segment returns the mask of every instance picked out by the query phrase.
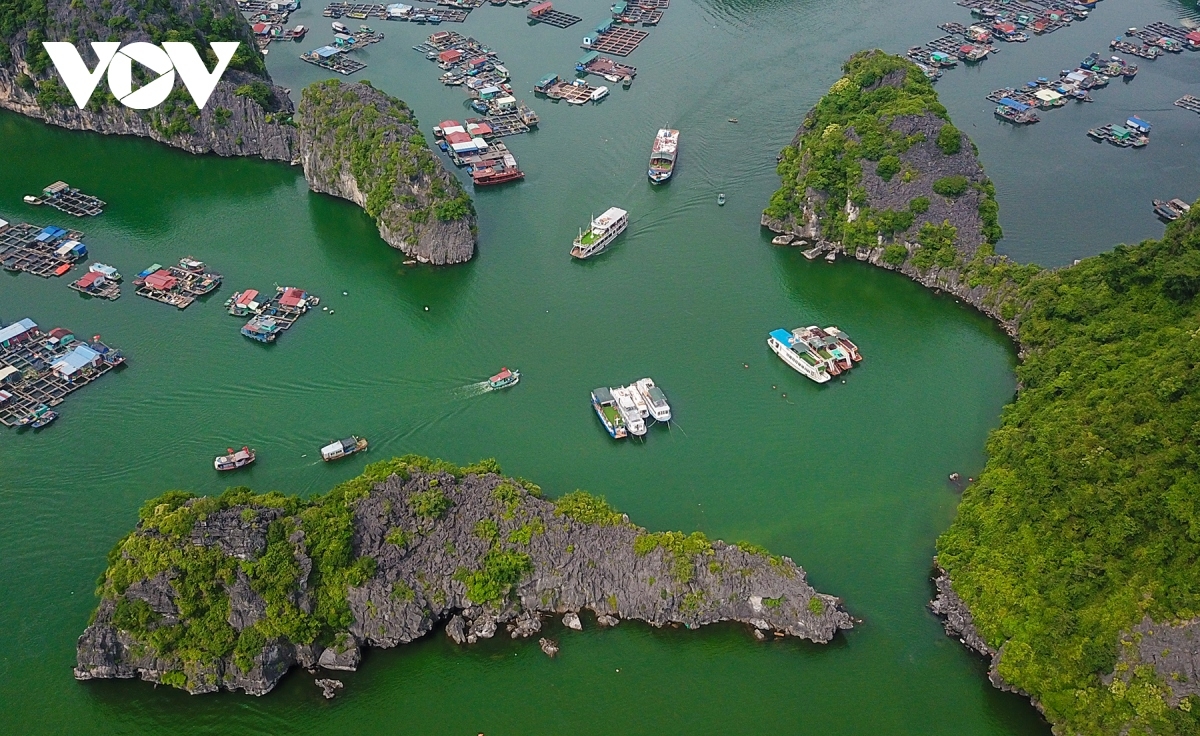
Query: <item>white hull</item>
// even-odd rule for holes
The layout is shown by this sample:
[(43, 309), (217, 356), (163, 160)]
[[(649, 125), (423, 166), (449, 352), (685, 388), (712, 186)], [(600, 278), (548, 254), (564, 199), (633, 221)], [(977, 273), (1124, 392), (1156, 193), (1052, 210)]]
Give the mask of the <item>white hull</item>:
[(782, 344), (773, 337), (769, 337), (767, 343), (771, 350), (777, 354), (781, 359), (796, 371), (818, 383), (826, 383), (832, 378), (828, 373), (821, 371), (818, 367), (811, 365), (805, 361), (790, 347)]
[(616, 402), (616, 407), (625, 421), (628, 431), (635, 436), (645, 435), (647, 430), (645, 422), (634, 400), (635, 391), (628, 387), (610, 389)]
[(668, 422), (671, 418), (671, 410), (660, 390), (653, 392), (659, 396), (652, 395), (651, 390), (656, 388), (655, 384), (651, 378), (642, 378), (635, 383), (635, 389), (645, 399), (650, 415), (658, 422)]

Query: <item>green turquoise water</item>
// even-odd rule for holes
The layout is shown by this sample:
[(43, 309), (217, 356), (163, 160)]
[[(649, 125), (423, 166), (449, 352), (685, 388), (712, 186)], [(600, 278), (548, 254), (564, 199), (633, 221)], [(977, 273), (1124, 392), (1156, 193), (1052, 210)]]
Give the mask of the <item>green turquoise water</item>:
[[(945, 476), (982, 467), (984, 439), (1014, 391), (1012, 346), (988, 321), (954, 301), (857, 262), (807, 262), (795, 250), (772, 248), (757, 216), (775, 186), (774, 156), (853, 50), (876, 44), (895, 51), (937, 35), (935, 23), (967, 14), (942, 0), (896, 5), (824, 2), (696, 4), (678, 0), (630, 61), (640, 70), (633, 88), (583, 110), (527, 97), (544, 119), (540, 132), (509, 141), (529, 176), (518, 185), (477, 193), (481, 237), (476, 260), (451, 269), (407, 268), (355, 205), (309, 193), (300, 171), (281, 164), (189, 156), (149, 142), (62, 131), (0, 113), (0, 218), (62, 224), (64, 217), (20, 204), (20, 197), (60, 177), (110, 202), (105, 215), (79, 223), (95, 258), (131, 275), (150, 264), (195, 255), (226, 275), (220, 292), (182, 312), (127, 293), (115, 303), (84, 299), (59, 281), (0, 273), (0, 317), (64, 326), (124, 348), (130, 365), (67, 399), (60, 420), (45, 432), (0, 434), (0, 701), (3, 732), (174, 733), (285, 732), (557, 733), (733, 733), (1048, 734), (1029, 703), (988, 686), (982, 662), (963, 650), (925, 609), (934, 539), (951, 521), (957, 499)], [(262, 491), (321, 492), (376, 459), (415, 451), (464, 463), (487, 455), (557, 495), (580, 487), (600, 494), (649, 529), (699, 529), (716, 538), (754, 541), (798, 560), (819, 589), (841, 596), (863, 624), (826, 647), (793, 641), (757, 644), (741, 626), (657, 630), (629, 621), (612, 631), (552, 632), (564, 650), (550, 661), (532, 643), (497, 640), (457, 649), (439, 633), (392, 651), (371, 651), (337, 700), (325, 702), (302, 670), (262, 699), (230, 694), (196, 697), (139, 682), (74, 682), (74, 643), (95, 603), (91, 588), (113, 543), (133, 526), (140, 503), (170, 487), (218, 493), (230, 479), (211, 470), (212, 455), (245, 442), (259, 449), (259, 463), (235, 478)], [(938, 87), (957, 122), (974, 136), (997, 185), (1013, 252), (1053, 264), (1161, 231), (1147, 210), (1151, 184), (1188, 197), (1190, 142), (1170, 150), (1156, 141), (1124, 170), (1131, 204), (1072, 199), (1080, 212), (1064, 216), (1063, 189), (1116, 176), (1107, 162), (1120, 152), (1090, 147), (1069, 116), (1099, 115), (1118, 95), (1044, 126), (1032, 144), (995, 125), (979, 94), (1034, 66), (1059, 69), (1117, 29), (1177, 13), (1178, 5), (1106, 2), (1086, 24), (1004, 53), (977, 70), (950, 72)], [(529, 28), (517, 9), (482, 7), (464, 29), (499, 50), (521, 90), (549, 71), (569, 73), (583, 32), (605, 15), (601, 4), (564, 0), (560, 8), (586, 17), (576, 29)], [(388, 38), (367, 52), (365, 78), (410, 102), (426, 129), (445, 117), (464, 117), (462, 93), (436, 84), (436, 68), (410, 49), (432, 29), (376, 21)], [(770, 328), (834, 323), (851, 334), (866, 356), (845, 382), (816, 386), (784, 366), (764, 346)], [(667, 391), (678, 421), (638, 442), (609, 440), (588, 405), (588, 391), (650, 375)], [(301, 285), (333, 311), (308, 315), (271, 347), (247, 341), (220, 305), (233, 291), (277, 284)], [(611, 204), (630, 210), (631, 227), (603, 257), (580, 264), (567, 255), (579, 226)], [(322, 74), (293, 56), (330, 35), (315, 3), (292, 17), (316, 29), (303, 46), (273, 45), (268, 64), (279, 82), (296, 90)], [(669, 185), (653, 189), (643, 172), (654, 130), (666, 123), (683, 131), (679, 172)], [(1155, 61), (1127, 90), (1174, 100), (1195, 56)], [(335, 465), (317, 461), (319, 445), (350, 432), (370, 438), (371, 452)], [(522, 370), (520, 386), (475, 396), (467, 388), (505, 365)], [(1195, 133), (1196, 118), (1160, 113), (1163, 130)], [(1063, 148), (1043, 173), (1042, 144)]]

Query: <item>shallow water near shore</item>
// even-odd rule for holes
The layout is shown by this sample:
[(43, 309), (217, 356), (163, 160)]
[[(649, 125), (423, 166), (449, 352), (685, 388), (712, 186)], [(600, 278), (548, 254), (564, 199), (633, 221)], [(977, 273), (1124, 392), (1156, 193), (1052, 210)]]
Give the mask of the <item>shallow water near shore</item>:
[[(0, 433), (0, 630), (7, 632), (0, 660), (0, 730), (7, 732), (148, 732), (703, 733), (1049, 734), (1029, 702), (990, 688), (982, 661), (964, 651), (925, 609), (934, 539), (951, 521), (958, 498), (945, 477), (979, 472), (985, 439), (1014, 390), (1012, 345), (973, 309), (857, 262), (808, 262), (794, 249), (772, 248), (757, 216), (777, 185), (773, 159), (852, 51), (876, 45), (895, 52), (940, 35), (935, 24), (968, 16), (947, 0), (895, 4), (676, 1), (629, 62), (640, 69), (634, 86), (583, 110), (523, 95), (543, 118), (540, 132), (507, 140), (529, 175), (521, 184), (476, 193), (481, 235), (476, 260), (451, 269), (407, 268), (357, 206), (308, 192), (300, 170), (280, 164), (190, 156), (147, 141), (73, 133), (0, 113), (0, 218), (80, 226), (95, 258), (130, 274), (191, 254), (226, 275), (220, 291), (182, 312), (126, 293), (115, 303), (84, 299), (58, 280), (0, 273), (0, 316), (100, 335), (129, 354), (129, 366), (68, 398), (57, 423), (41, 433)], [(171, 487), (215, 494), (231, 483), (295, 493), (320, 493), (374, 460), (411, 452), (465, 463), (486, 456), (557, 495), (580, 487), (600, 494), (649, 529), (700, 529), (713, 538), (753, 541), (797, 560), (818, 590), (843, 597), (861, 625), (825, 647), (792, 640), (757, 644), (741, 626), (656, 630), (632, 621), (602, 632), (587, 615), (583, 633), (548, 627), (563, 652), (551, 661), (530, 641), (494, 640), (458, 649), (440, 633), (391, 651), (372, 650), (337, 699), (326, 702), (304, 671), (293, 672), (264, 699), (231, 694), (197, 697), (139, 682), (74, 682), (74, 644), (94, 606), (93, 585), (111, 545), (132, 528), (141, 502)], [(1197, 198), (1197, 116), (1170, 106), (1200, 71), (1200, 53), (1143, 61), (1137, 79), (1096, 92), (1097, 103), (1046, 113), (1039, 125), (1020, 131), (994, 123), (985, 92), (1072, 65), (1126, 27), (1180, 16), (1178, 3), (1104, 2), (1085, 23), (1004, 51), (977, 68), (950, 70), (937, 87), (957, 125), (973, 137), (998, 190), (1007, 253), (1051, 266), (1163, 232), (1149, 211), (1150, 198)], [(495, 47), (521, 90), (548, 72), (569, 73), (582, 35), (605, 15), (605, 5), (563, 0), (554, 6), (585, 17), (574, 28), (527, 27), (522, 9), (483, 7), (464, 24), (444, 24)], [(433, 28), (368, 20), (388, 38), (361, 55), (370, 67), (358, 76), (410, 103), (424, 128), (467, 115), (462, 92), (437, 84), (438, 69), (412, 50)], [(851, 334), (866, 357), (845, 382), (816, 386), (783, 366), (764, 346), (767, 330), (834, 323)], [(652, 428), (644, 442), (611, 442), (590, 411), (588, 391), (648, 375), (665, 389), (678, 421)], [(310, 314), (270, 347), (247, 341), (220, 305), (233, 291), (302, 285), (333, 311)], [(303, 45), (273, 44), (267, 61), (277, 82), (296, 90), (326, 74), (294, 57), (331, 37), (315, 2), (291, 19), (315, 28)], [(608, 254), (583, 264), (568, 257), (570, 240), (589, 217), (612, 204), (631, 211), (631, 226)], [(60, 178), (111, 203), (103, 217), (81, 221), (20, 204), (20, 197)], [(643, 172), (653, 131), (667, 123), (682, 130), (680, 171), (668, 186), (651, 187)], [(1091, 144), (1086, 128), (1147, 114), (1157, 127), (1144, 152)], [(371, 452), (335, 465), (318, 461), (319, 445), (350, 432), (370, 438)], [(245, 442), (259, 450), (258, 464), (232, 477), (216, 476), (211, 456)], [(467, 388), (505, 366), (522, 370), (518, 387), (475, 395)]]

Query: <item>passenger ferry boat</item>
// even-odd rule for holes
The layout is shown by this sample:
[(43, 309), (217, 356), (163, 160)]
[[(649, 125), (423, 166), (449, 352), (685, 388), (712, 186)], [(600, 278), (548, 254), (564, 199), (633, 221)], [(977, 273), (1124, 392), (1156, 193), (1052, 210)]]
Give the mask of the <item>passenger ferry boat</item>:
[(502, 389), (517, 384), (520, 378), (520, 371), (511, 371), (505, 367), (499, 373), (493, 376), (488, 379), (488, 386), (492, 389)]
[(629, 432), (636, 436), (646, 435), (647, 428), (641, 412), (634, 399), (635, 389), (627, 387), (610, 388), (610, 393), (614, 397), (617, 410), (622, 417)]
[(610, 389), (605, 386), (592, 391), (591, 398), (593, 407), (605, 428), (614, 439), (625, 438), (628, 434), (624, 419), (617, 407), (615, 399)]
[(321, 456), (323, 460), (327, 462), (337, 460), (347, 456), (358, 452), (365, 451), (368, 447), (368, 441), (364, 438), (356, 436), (351, 437), (335, 441), (321, 448)]
[(615, 207), (611, 207), (592, 221), (587, 231), (581, 231), (579, 236), (574, 240), (571, 255), (580, 259), (586, 259), (603, 251), (628, 225), (628, 213), (624, 210)]
[(644, 398), (648, 406), (649, 413), (656, 421), (667, 422), (671, 420), (671, 410), (664, 393), (654, 382), (650, 377), (638, 380), (635, 384), (635, 388)]
[(672, 177), (678, 150), (679, 131), (674, 129), (660, 129), (655, 138), (649, 163), (648, 176), (652, 183), (657, 184), (665, 182)]
[(828, 382), (831, 378), (825, 363), (810, 352), (803, 343), (795, 339), (791, 332), (781, 329), (771, 331), (767, 340), (768, 347), (774, 352), (786, 363), (796, 371), (818, 383)]
[(214, 468), (218, 471), (229, 471), (241, 468), (253, 463), (256, 459), (256, 451), (245, 446), (236, 452), (228, 447), (226, 455), (218, 456), (214, 459)]

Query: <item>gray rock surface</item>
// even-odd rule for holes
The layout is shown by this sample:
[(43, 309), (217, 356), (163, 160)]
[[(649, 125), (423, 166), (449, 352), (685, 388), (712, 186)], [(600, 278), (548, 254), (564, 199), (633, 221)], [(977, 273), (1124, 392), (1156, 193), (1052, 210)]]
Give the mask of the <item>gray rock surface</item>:
[(556, 656), (560, 649), (556, 641), (546, 638), (541, 638), (539, 641), (539, 645), (542, 651), (548, 656), (552, 658)]
[(1166, 701), (1172, 708), (1177, 707), (1183, 697), (1200, 696), (1200, 619), (1170, 623), (1157, 623), (1147, 616), (1127, 634), (1121, 637), (1120, 661), (1129, 666), (1119, 675), (1111, 674), (1104, 679), (1106, 685), (1110, 684), (1115, 677), (1120, 676), (1128, 682), (1131, 678), (1135, 667), (1148, 664), (1171, 691)]
[(567, 612), (563, 617), (562, 622), (565, 627), (575, 630), (581, 631), (583, 627), (578, 614), (571, 612)]
[[(27, 36), (32, 25), (20, 29), (8, 40), (11, 50), (9, 62), (0, 64), (0, 107), (62, 127), (108, 134), (146, 137), (194, 153), (212, 153), (223, 156), (258, 156), (271, 160), (292, 161), (295, 156), (296, 130), (288, 122), (293, 110), (287, 90), (273, 85), (265, 69), (257, 73), (228, 69), (203, 110), (185, 111), (190, 97), (180, 106), (177, 120), (187, 119), (187, 126), (169, 127), (160, 116), (162, 109), (138, 112), (119, 105), (110, 96), (105, 103), (106, 83), (100, 83), (88, 108), (81, 110), (71, 100), (52, 65), (41, 69)], [(42, 32), (47, 40), (81, 39), (76, 44), (90, 70), (97, 63), (88, 41), (119, 40), (124, 43), (153, 40), (153, 32), (179, 22), (199, 23), (205, 10), (217, 17), (234, 16), (236, 37), (210, 40), (240, 40), (246, 53), (257, 54), (249, 28), (233, 0), (171, 0), (170, 7), (177, 20), (169, 22), (161, 6), (150, 12), (141, 4), (122, 0), (46, 0)], [(256, 81), (266, 84), (271, 91), (265, 107), (247, 96), (234, 94), (239, 87)], [(62, 95), (48, 94), (57, 84)], [(177, 77), (176, 89), (184, 89)]]
[[(376, 220), (381, 237), (393, 247), (420, 261), (440, 265), (466, 262), (474, 253), (476, 223), (473, 209), (449, 219), (442, 217), (447, 201), (460, 195), (470, 207), (458, 181), (430, 151), (407, 105), (363, 83), (345, 84), (332, 80), (305, 88), (296, 118), (303, 168), (311, 189), (355, 202)], [(373, 149), (360, 166), (351, 165), (354, 160), (363, 160), (359, 145), (366, 140)]]
[(344, 687), (344, 683), (341, 680), (321, 678), (323, 679), (317, 679), (313, 682), (321, 689), (323, 697), (327, 699), (331, 699), (335, 697), (338, 691)]
[[(123, 594), (101, 599), (95, 619), (78, 640), (77, 679), (140, 677), (154, 682), (182, 669), (188, 678), (187, 689), (195, 693), (237, 689), (253, 694), (266, 693), (294, 665), (350, 670), (360, 663), (360, 646), (392, 647), (422, 637), (443, 621), (449, 638), (462, 645), (493, 637), (502, 627), (515, 638), (532, 636), (541, 629), (540, 615), (559, 615), (568, 621), (587, 608), (611, 626), (617, 617), (640, 620), (654, 626), (683, 625), (692, 628), (722, 621), (742, 621), (780, 636), (795, 636), (823, 644), (854, 623), (837, 598), (819, 593), (806, 583), (804, 571), (786, 557), (767, 557), (716, 541), (691, 554), (674, 555), (659, 544), (635, 548), (635, 541), (652, 539), (645, 530), (617, 517), (608, 525), (582, 522), (561, 514), (554, 503), (529, 494), (519, 483), (492, 473), (462, 477), (414, 470), (406, 477), (393, 475), (352, 504), (354, 555), (375, 560), (373, 576), (346, 592), (353, 623), (329, 648), (277, 639), (267, 642), (245, 673), (228, 657), (201, 666), (185, 665), (171, 658), (163, 660), (112, 622), (120, 598), (140, 597), (165, 616), (176, 615), (171, 571), (130, 585)], [(229, 512), (209, 514), (204, 530), (181, 540), (232, 553), (254, 549), (252, 527), (264, 527), (249, 507), (233, 506)], [(484, 602), (470, 600), (466, 580), (485, 563), (486, 555), (503, 551), (527, 556), (528, 568), (503, 596)], [(262, 601), (240, 574), (224, 583), (231, 602), (229, 622), (236, 632), (263, 616)], [(292, 596), (299, 607), (312, 610), (309, 574), (313, 567), (300, 529), (287, 538), (301, 572)], [(452, 503), (436, 520), (416, 515), (410, 500), (436, 486)], [(402, 546), (386, 540), (399, 528), (409, 540)], [(494, 524), (496, 534), (480, 535), (480, 524)], [(157, 531), (140, 527), (135, 534), (158, 535)]]

